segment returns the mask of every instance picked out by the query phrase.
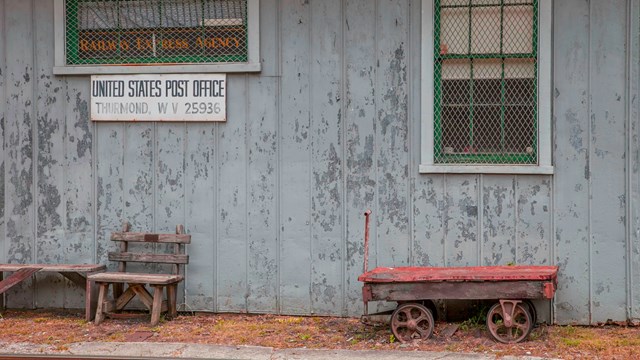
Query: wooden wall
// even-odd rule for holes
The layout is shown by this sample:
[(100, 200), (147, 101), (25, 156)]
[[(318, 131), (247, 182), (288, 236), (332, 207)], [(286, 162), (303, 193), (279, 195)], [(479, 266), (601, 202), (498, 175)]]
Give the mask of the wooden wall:
[[(227, 123), (92, 123), (89, 119), (89, 76), (53, 76), (53, 0), (0, 0), (0, 144), (0, 262), (107, 262), (109, 235), (125, 218), (141, 231), (171, 231), (181, 222), (194, 239), (188, 250), (191, 257), (181, 301), (188, 310), (298, 314), (361, 315), (360, 275), (363, 261), (363, 210), (374, 210), (370, 266), (434, 265), (559, 264), (562, 272), (555, 305), (556, 321), (586, 323), (640, 318), (640, 247), (638, 145), (638, 0), (555, 0), (554, 7), (553, 155), (555, 175), (420, 175), (420, 84), (421, 0), (260, 0), (261, 74), (229, 74)], [(61, 278), (38, 276), (37, 281), (8, 294), (8, 305), (15, 307), (82, 307), (81, 295)]]

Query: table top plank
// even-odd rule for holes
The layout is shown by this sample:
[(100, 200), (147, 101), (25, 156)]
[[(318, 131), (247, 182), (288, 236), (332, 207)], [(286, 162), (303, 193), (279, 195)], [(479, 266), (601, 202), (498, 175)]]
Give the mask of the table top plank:
[(94, 264), (0, 264), (0, 271), (5, 272), (13, 272), (21, 270), (21, 269), (38, 268), (40, 272), (77, 272), (82, 273), (106, 271), (106, 265)]

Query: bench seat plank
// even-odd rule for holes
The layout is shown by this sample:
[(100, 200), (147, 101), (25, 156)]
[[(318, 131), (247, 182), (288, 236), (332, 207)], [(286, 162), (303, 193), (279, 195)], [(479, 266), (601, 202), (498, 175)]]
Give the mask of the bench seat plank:
[(165, 274), (133, 273), (122, 272), (105, 272), (91, 275), (88, 277), (89, 281), (115, 283), (134, 283), (156, 285), (166, 285), (176, 283), (181, 281), (185, 278), (181, 275)]

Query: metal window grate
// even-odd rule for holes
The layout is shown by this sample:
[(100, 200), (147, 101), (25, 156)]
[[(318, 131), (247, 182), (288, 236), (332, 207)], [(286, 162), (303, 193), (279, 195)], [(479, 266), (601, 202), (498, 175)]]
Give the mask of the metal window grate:
[(68, 65), (87, 64), (213, 63), (247, 62), (247, 0), (105, 0), (101, 1), (81, 0), (65, 0), (66, 59)]
[(537, 164), (537, 94), (538, 0), (435, 0), (434, 61), (435, 97), (434, 122), (435, 126), (434, 163), (493, 164)]

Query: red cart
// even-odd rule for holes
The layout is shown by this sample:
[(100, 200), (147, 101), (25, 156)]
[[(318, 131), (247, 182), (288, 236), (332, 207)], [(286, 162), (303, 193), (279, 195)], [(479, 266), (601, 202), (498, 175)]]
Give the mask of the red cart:
[(532, 299), (553, 299), (557, 286), (558, 266), (491, 266), (469, 267), (378, 267), (368, 272), (369, 219), (371, 211), (365, 212), (365, 238), (364, 273), (357, 279), (363, 283), (364, 319), (368, 317), (368, 302), (373, 301), (391, 301), (399, 303), (391, 317), (391, 329), (396, 339), (402, 342), (408, 342), (414, 339), (427, 339), (432, 336), (434, 327), (433, 306), (432, 300), (441, 299), (497, 300), (489, 310), (486, 320), (487, 327), (493, 338), (502, 343), (516, 343), (522, 341), (528, 336), (536, 321), (535, 308), (531, 302)]

